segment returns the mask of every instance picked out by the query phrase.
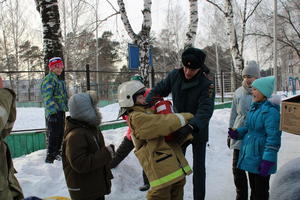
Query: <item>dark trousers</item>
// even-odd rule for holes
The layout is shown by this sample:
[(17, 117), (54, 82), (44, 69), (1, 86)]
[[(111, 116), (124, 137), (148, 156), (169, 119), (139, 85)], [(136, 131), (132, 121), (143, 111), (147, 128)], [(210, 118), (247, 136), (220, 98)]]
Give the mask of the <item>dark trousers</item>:
[(54, 157), (59, 154), (61, 148), (64, 132), (64, 127), (65, 113), (60, 111), (55, 114), (48, 116), (47, 120), (48, 138), (48, 149), (47, 154), (48, 154)]
[[(193, 192), (194, 200), (204, 200), (205, 198), (205, 185), (206, 173), (205, 165), (206, 145), (206, 141), (204, 142), (198, 142), (193, 141), (192, 143), (193, 153)], [(191, 143), (187, 143), (182, 146), (182, 147), (184, 154), (185, 154), (187, 146)]]
[[(111, 168), (114, 168), (118, 166), (128, 155), (134, 148), (134, 144), (133, 144), (132, 140), (130, 140), (125, 136), (123, 140), (116, 151), (115, 155), (112, 160), (111, 163)], [(144, 184), (149, 184), (149, 183), (148, 179), (146, 175), (143, 170), (143, 178)]]
[(248, 186), (247, 175), (245, 171), (237, 168), (238, 158), (239, 160), (239, 154), (240, 150), (236, 149), (234, 149), (233, 154), (232, 170), (234, 179), (234, 183), (236, 188), (236, 200), (248, 200)]
[(149, 192), (147, 194), (147, 200), (183, 200), (184, 192), (185, 179), (183, 179), (171, 185), (158, 189), (154, 188), (151, 188)]
[(269, 185), (270, 175), (265, 177), (258, 174), (255, 174), (248, 172), (249, 180), (250, 184), (251, 192), (250, 200), (268, 200), (269, 198)]
[(95, 200), (105, 200), (105, 199), (104, 195), (103, 197), (98, 198)]

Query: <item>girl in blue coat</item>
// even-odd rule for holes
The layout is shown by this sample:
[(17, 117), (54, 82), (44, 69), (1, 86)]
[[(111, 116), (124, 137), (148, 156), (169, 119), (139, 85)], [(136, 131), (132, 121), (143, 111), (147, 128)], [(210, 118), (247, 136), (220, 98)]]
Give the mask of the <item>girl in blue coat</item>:
[(281, 131), (279, 130), (280, 118), (280, 109), (279, 105), (280, 99), (275, 96), (271, 97), (274, 87), (274, 76), (266, 77), (255, 80), (252, 84), (253, 89), (252, 94), (253, 98), (253, 102), (247, 115), (246, 121), (246, 125), (237, 129), (231, 129), (227, 132), (232, 139), (238, 139), (242, 140), (238, 163), (238, 168), (247, 171), (249, 177), (251, 192), (251, 200), (268, 200), (269, 196), (269, 183), (270, 175), (275, 173), (277, 168), (277, 154), (280, 147), (281, 139)]

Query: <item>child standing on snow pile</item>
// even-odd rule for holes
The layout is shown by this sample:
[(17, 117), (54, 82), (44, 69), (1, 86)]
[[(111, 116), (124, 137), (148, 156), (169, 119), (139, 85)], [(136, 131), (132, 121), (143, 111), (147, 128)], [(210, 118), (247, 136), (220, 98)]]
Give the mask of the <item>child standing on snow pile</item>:
[(182, 152), (180, 145), (175, 141), (166, 141), (164, 137), (173, 132), (173, 137), (181, 134), (186, 136), (190, 133), (184, 133), (182, 129), (194, 115), (188, 113), (184, 113), (160, 115), (155, 114), (153, 110), (145, 103), (145, 98), (143, 95), (145, 92), (145, 87), (140, 81), (129, 81), (120, 85), (118, 89), (118, 100), (122, 111), (121, 115), (128, 115), (128, 122), (132, 132), (131, 136), (135, 147), (135, 153), (149, 180), (151, 188), (147, 195), (147, 199), (150, 200), (154, 199), (171, 200), (183, 200), (183, 189), (185, 182), (185, 176), (191, 174), (192, 171)]
[(279, 130), (280, 118), (279, 106), (280, 98), (277, 94), (271, 97), (274, 87), (274, 76), (257, 79), (252, 84), (253, 89), (252, 94), (253, 98), (253, 102), (247, 115), (246, 126), (235, 129), (229, 129), (228, 134), (233, 139), (238, 139), (242, 141), (237, 167), (248, 172), (251, 191), (251, 199), (258, 200), (269, 200), (269, 185), (270, 175), (276, 173), (277, 163), (277, 154), (279, 150), (281, 142), (281, 131)]

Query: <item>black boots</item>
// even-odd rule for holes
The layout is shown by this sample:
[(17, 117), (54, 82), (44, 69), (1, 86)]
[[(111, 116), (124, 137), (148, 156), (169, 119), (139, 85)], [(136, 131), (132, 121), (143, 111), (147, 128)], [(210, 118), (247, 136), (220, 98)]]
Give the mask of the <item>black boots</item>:
[(56, 156), (54, 156), (51, 154), (47, 154), (45, 161), (47, 163), (48, 163), (52, 164), (56, 158)]
[(141, 191), (145, 191), (149, 190), (150, 186), (149, 184), (144, 184), (143, 186), (139, 187), (140, 192)]
[(54, 161), (55, 160), (61, 161), (62, 159), (61, 152), (60, 152), (56, 155), (55, 155), (48, 153), (47, 154), (45, 161), (47, 163), (48, 163), (52, 164)]

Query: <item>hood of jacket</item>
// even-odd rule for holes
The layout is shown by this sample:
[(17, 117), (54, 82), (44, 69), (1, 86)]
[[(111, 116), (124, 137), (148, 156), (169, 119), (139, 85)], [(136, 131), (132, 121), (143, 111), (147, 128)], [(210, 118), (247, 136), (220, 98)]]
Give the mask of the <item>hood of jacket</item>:
[(91, 129), (97, 129), (97, 126), (94, 126), (86, 122), (77, 120), (72, 118), (69, 115), (66, 119), (65, 129), (65, 133), (64, 137), (65, 137), (74, 129), (80, 128)]
[(280, 107), (281, 97), (278, 95), (272, 95), (271, 97), (264, 101), (260, 102), (253, 102), (251, 105), (250, 110), (255, 110), (262, 106), (263, 111), (266, 112), (270, 109), (269, 108), (273, 107), (274, 108), (278, 111), (280, 111)]
[(71, 97), (68, 103), (69, 105), (70, 115), (72, 119), (83, 122), (87, 123), (93, 126), (97, 126), (101, 123), (102, 117), (97, 107), (97, 102), (95, 102), (91, 95), (87, 93), (78, 93), (80, 94), (76, 94)]

